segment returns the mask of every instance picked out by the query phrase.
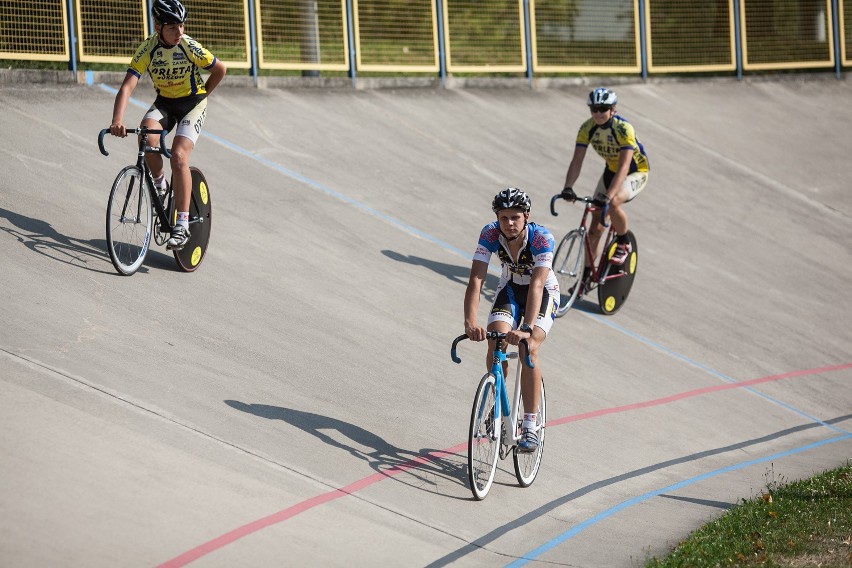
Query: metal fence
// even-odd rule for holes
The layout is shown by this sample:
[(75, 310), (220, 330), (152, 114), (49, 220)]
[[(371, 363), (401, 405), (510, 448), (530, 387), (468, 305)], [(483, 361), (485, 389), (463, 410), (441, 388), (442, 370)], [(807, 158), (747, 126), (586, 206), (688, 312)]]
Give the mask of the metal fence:
[[(267, 70), (347, 73), (418, 74), (498, 74), (521, 75), (596, 74), (640, 75), (675, 73), (736, 73), (791, 69), (824, 69), (838, 73), (852, 64), (852, 0), (555, 0), (185, 0), (190, 16), (185, 30), (231, 67), (248, 69), (255, 77)], [(153, 31), (149, 0), (7, 0), (0, 3), (0, 59), (63, 61), (73, 70), (88, 63), (127, 63), (139, 43)]]

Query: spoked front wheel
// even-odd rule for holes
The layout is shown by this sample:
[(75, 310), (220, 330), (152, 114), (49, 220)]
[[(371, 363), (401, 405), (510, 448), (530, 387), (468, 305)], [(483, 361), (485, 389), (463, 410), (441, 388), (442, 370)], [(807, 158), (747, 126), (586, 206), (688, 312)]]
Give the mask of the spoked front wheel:
[(560, 291), (559, 305), (555, 313), (555, 317), (561, 317), (566, 314), (578, 297), (582, 284), (582, 280), (585, 264), (584, 239), (585, 235), (578, 229), (574, 229), (564, 236), (557, 249), (553, 261), (553, 270), (559, 283)]
[[(522, 487), (527, 487), (531, 485), (535, 479), (541, 463), (545, 441), (546, 405), (546, 401), (544, 380), (542, 377), (538, 410), (538, 419), (536, 424), (538, 440), (538, 446), (536, 450), (532, 452), (520, 452), (517, 446), (514, 448), (513, 457), (515, 471), (517, 480)], [(523, 400), (521, 399), (519, 411), (519, 416), (523, 417)], [(521, 418), (517, 427), (520, 428)]]
[(499, 454), (501, 429), (499, 423), (495, 424), (494, 411), (497, 401), (495, 377), (490, 373), (485, 375), (479, 383), (472, 409), (469, 434), (468, 449), (468, 474), (471, 491), (477, 500), (483, 500), (488, 493), (493, 482), (496, 471)]
[[(185, 246), (181, 249), (173, 252), (176, 261), (180, 269), (185, 272), (191, 272), (196, 270), (205, 256), (209, 242), (212, 225), (212, 206), (209, 188), (202, 172), (197, 168), (191, 166), (192, 188), (192, 193), (190, 201), (189, 220), (190, 237)], [(176, 219), (172, 219), (172, 223), (176, 223)]]
[(127, 166), (119, 173), (114, 182), (110, 193), (106, 215), (106, 234), (107, 246), (111, 261), (116, 270), (123, 275), (133, 275), (142, 264), (149, 248), (153, 223), (151, 199), (149, 191), (144, 185), (142, 174), (137, 166)]

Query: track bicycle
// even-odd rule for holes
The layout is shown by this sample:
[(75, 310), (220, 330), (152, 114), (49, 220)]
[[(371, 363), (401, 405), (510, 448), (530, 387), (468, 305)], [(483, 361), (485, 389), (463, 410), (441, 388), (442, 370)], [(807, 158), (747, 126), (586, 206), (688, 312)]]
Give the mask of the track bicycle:
[[(607, 220), (608, 204), (599, 203), (592, 197), (576, 197), (576, 200), (584, 202), (585, 206), (579, 227), (568, 232), (561, 240), (554, 255), (553, 270), (559, 282), (560, 290), (560, 302), (554, 316), (563, 317), (578, 299), (597, 288), (599, 305), (603, 313), (607, 315), (613, 314), (619, 310), (627, 299), (636, 274), (638, 259), (637, 240), (630, 230), (627, 235), (633, 249), (623, 264), (619, 265), (610, 262), (617, 247), (616, 236)], [(593, 249), (587, 233), (593, 221), (592, 213), (596, 211), (600, 211), (600, 218), (604, 228), (601, 239), (604, 244), (599, 255)], [(558, 216), (554, 203), (563, 196), (559, 194), (552, 197), (550, 205), (552, 215)]]
[[(468, 441), (468, 476), (474, 499), (481, 500), (486, 497), (494, 481), (498, 459), (504, 459), (512, 452), (516, 477), (521, 487), (528, 487), (534, 482), (541, 463), (545, 439), (546, 403), (544, 383), (542, 378), (538, 411), (538, 416), (535, 428), (539, 444), (536, 450), (531, 452), (520, 451), (518, 447), (523, 419), (523, 402), (521, 394), (521, 361), (518, 351), (504, 352), (506, 333), (488, 331), (485, 337), (496, 340), (491, 370), (483, 376), (479, 383), (472, 408)], [(508, 397), (503, 365), (510, 359), (518, 359), (516, 377), (511, 404)], [(451, 354), (452, 360), (457, 363), (462, 362), (455, 352), (459, 342), (469, 337), (465, 334), (458, 337), (452, 343)], [(526, 339), (521, 339), (524, 352), (524, 364), (533, 369), (534, 365), (530, 357)]]
[[(166, 243), (177, 220), (172, 186), (162, 193), (155, 187), (151, 173), (144, 158), (146, 153), (161, 153), (167, 158), (171, 157), (165, 141), (167, 130), (141, 128), (127, 129), (127, 133), (138, 134), (138, 151), (136, 164), (124, 167), (116, 177), (111, 189), (106, 214), (106, 228), (107, 246), (112, 264), (120, 274), (129, 276), (135, 273), (142, 264), (148, 251), (152, 237), (157, 244), (161, 246)], [(190, 238), (182, 249), (172, 251), (180, 270), (187, 272), (195, 271), (205, 256), (209, 241), (212, 221), (212, 211), (209, 187), (203, 173), (197, 167), (190, 167), (192, 186), (189, 213)], [(104, 136), (109, 132), (109, 128), (99, 131), (98, 142), (100, 152), (105, 156), (109, 155), (104, 146)], [(156, 147), (149, 146), (148, 135), (160, 135), (160, 145)]]

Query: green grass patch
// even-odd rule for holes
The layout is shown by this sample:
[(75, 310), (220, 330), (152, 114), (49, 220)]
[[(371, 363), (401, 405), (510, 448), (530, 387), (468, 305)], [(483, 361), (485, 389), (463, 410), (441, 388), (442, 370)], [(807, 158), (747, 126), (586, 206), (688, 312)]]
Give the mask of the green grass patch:
[(657, 567), (757, 566), (770, 567), (852, 567), (852, 461), (843, 467), (825, 472), (808, 479), (790, 483), (775, 479), (773, 470), (767, 474), (767, 486), (759, 496), (746, 500), (692, 534), (663, 559), (653, 558), (646, 563), (646, 568)]

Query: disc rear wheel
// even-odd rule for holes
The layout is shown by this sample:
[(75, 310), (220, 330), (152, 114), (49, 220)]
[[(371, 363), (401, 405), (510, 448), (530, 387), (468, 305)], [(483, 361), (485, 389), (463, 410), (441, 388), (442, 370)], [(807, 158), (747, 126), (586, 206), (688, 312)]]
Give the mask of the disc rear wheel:
[[(209, 242), (212, 225), (212, 206), (209, 187), (203, 174), (198, 168), (191, 167), (192, 187), (189, 215), (189, 224), (190, 238), (182, 249), (173, 251), (176, 262), (182, 271), (191, 272), (198, 268), (205, 256)], [(177, 219), (172, 219), (173, 224)]]

